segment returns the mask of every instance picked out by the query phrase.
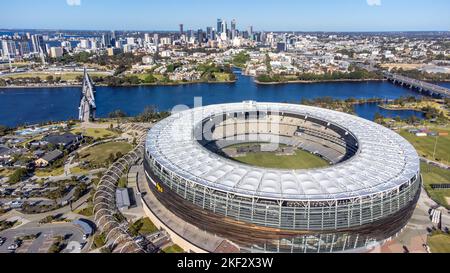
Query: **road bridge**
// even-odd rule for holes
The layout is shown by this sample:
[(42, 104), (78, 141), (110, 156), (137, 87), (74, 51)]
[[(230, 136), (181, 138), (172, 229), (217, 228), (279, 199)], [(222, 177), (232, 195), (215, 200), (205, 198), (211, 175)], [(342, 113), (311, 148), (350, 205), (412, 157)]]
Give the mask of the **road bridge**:
[(420, 93), (426, 95), (443, 98), (450, 98), (450, 89), (434, 84), (414, 79), (400, 75), (388, 72), (384, 72), (384, 77), (395, 84), (399, 84), (399, 85), (408, 87), (416, 90)]

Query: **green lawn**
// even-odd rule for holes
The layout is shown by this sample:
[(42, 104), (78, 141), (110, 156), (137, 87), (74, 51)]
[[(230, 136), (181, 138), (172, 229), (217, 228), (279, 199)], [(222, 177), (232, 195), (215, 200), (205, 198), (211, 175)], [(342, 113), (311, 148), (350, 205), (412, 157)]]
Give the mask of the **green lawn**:
[(116, 155), (119, 151), (123, 156), (133, 149), (132, 145), (126, 142), (110, 142), (108, 143), (102, 144), (91, 147), (79, 153), (79, 161), (88, 161), (93, 164), (100, 165), (106, 164), (108, 160), (111, 155)]
[(149, 218), (143, 218), (138, 220), (129, 227), (130, 232), (134, 235), (138, 235), (139, 234), (144, 235), (148, 235), (154, 233), (158, 231), (157, 227), (153, 224)]
[(320, 168), (324, 167), (329, 166), (329, 163), (323, 159), (308, 152), (300, 150), (297, 150), (295, 155), (289, 156), (278, 156), (273, 153), (266, 152), (254, 153), (247, 153), (247, 155), (243, 157), (239, 157), (233, 158), (233, 160), (246, 164), (254, 166), (267, 168), (286, 169), (309, 169)]
[(90, 217), (93, 216), (93, 206), (91, 205), (87, 207), (86, 208), (75, 211), (75, 213), (86, 217)]
[(450, 253), (450, 235), (446, 234), (437, 234), (432, 236), (428, 237), (428, 245), (430, 246), (432, 254), (433, 253)]
[(90, 170), (86, 170), (79, 167), (73, 167), (75, 168), (71, 168), (70, 170), (73, 175), (87, 175), (89, 171)]
[(164, 253), (184, 253), (184, 250), (180, 247), (177, 245), (175, 244), (171, 246), (164, 249), (163, 250)]
[(84, 136), (91, 137), (97, 140), (100, 139), (102, 139), (114, 137), (118, 135), (116, 132), (111, 131), (107, 129), (97, 128), (89, 128), (87, 129), (75, 129), (71, 131), (71, 133), (76, 134), (83, 134)]
[[(406, 131), (402, 131), (401, 135), (405, 138), (415, 147), (418, 152), (420, 156), (426, 157), (428, 159), (434, 160), (450, 165), (450, 136), (442, 136), (437, 138), (437, 142), (435, 159), (433, 157), (434, 150), (436, 142), (436, 137), (418, 137)], [(435, 128), (430, 128), (430, 130), (440, 132), (446, 132), (450, 134), (450, 129)]]
[(51, 177), (63, 175), (64, 173), (64, 167), (60, 167), (52, 170), (50, 169), (38, 169), (35, 171), (35, 175), (38, 177), (46, 177), (53, 176)]
[(424, 163), (421, 163), (421, 169), (425, 188), (428, 193), (432, 199), (441, 205), (446, 206), (444, 207), (450, 208), (450, 204), (445, 199), (450, 197), (450, 189), (442, 190), (433, 190), (430, 185), (433, 184), (445, 184), (450, 183), (450, 170), (445, 170), (434, 166), (428, 165)]

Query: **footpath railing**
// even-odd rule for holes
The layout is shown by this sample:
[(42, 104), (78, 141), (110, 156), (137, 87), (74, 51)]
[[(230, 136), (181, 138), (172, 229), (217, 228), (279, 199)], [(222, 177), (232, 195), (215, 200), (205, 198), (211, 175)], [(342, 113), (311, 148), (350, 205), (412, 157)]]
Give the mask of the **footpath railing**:
[(130, 152), (112, 164), (102, 177), (98, 185), (96, 192), (93, 197), (94, 211), (94, 220), (99, 230), (106, 235), (106, 241), (110, 245), (113, 252), (124, 253), (134, 253), (145, 252), (134, 240), (132, 236), (127, 232), (128, 227), (120, 222), (119, 218), (120, 212), (116, 206), (116, 191), (120, 179), (127, 171), (130, 167), (143, 158), (144, 153), (147, 128), (141, 125), (124, 125), (124, 129), (139, 131), (138, 141), (138, 145)]

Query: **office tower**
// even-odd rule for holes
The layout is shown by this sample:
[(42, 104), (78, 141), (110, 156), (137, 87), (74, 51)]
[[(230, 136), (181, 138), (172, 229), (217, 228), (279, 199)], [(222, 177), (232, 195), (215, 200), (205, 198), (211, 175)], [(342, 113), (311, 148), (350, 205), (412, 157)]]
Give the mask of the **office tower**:
[(236, 36), (236, 21), (234, 18), (231, 22), (231, 37), (233, 40)]
[(2, 40), (3, 57), (6, 58), (15, 58), (16, 56), (16, 45), (14, 41), (10, 40)]
[(46, 48), (43, 37), (42, 35), (32, 35), (31, 39), (32, 41), (32, 51), (35, 53), (40, 53), (41, 51), (45, 54), (47, 53), (46, 50)]
[(135, 38), (133, 37), (129, 37), (125, 40), (127, 40), (127, 44), (130, 45), (135, 45)]
[(222, 27), (221, 31), (222, 29), (221, 33), (227, 33), (227, 31), (228, 29), (226, 20), (223, 20), (222, 23)]
[(156, 47), (157, 49), (159, 45), (159, 38), (158, 34), (154, 34), (153, 38), (153, 42)]
[(179, 26), (180, 35), (183, 35), (184, 33), (184, 26), (185, 25), (181, 24)]
[(150, 43), (151, 41), (150, 34), (149, 33), (145, 33), (144, 36), (144, 42), (146, 43)]
[(112, 43), (111, 45), (111, 34), (107, 33), (106, 33), (102, 35), (102, 46), (106, 48), (107, 48), (111, 47)]
[(253, 26), (250, 26), (248, 30), (248, 34), (250, 39), (253, 40)]
[(213, 31), (212, 27), (207, 27), (206, 30), (206, 37), (208, 40), (212, 40), (213, 39), (212, 35)]
[(223, 31), (222, 27), (223, 25), (222, 19), (217, 19), (217, 28), (216, 30), (218, 34), (222, 33)]
[(111, 31), (111, 45), (113, 46), (115, 45), (117, 40), (115, 31)]
[(27, 41), (19, 41), (17, 44), (17, 46), (18, 52), (20, 56), (24, 56), (29, 54), (31, 53), (30, 46), (29, 42)]
[(197, 32), (197, 39), (199, 44), (200, 44), (202, 43), (204, 38), (203, 37), (203, 30), (201, 29), (200, 28)]

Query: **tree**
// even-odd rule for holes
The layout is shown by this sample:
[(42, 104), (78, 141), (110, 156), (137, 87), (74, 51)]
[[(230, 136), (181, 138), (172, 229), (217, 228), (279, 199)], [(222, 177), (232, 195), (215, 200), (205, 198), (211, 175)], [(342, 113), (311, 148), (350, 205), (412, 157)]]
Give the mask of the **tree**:
[(119, 109), (114, 111), (108, 114), (109, 118), (122, 118), (127, 116), (126, 113)]
[(54, 83), (54, 77), (51, 75), (50, 75), (46, 77), (46, 81), (51, 84)]
[(22, 168), (18, 169), (17, 169), (14, 173), (9, 176), (9, 183), (11, 184), (15, 184), (23, 180), (24, 179), (28, 176), (28, 173), (26, 169)]

